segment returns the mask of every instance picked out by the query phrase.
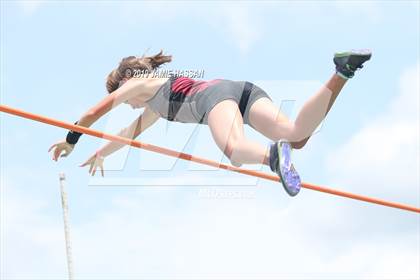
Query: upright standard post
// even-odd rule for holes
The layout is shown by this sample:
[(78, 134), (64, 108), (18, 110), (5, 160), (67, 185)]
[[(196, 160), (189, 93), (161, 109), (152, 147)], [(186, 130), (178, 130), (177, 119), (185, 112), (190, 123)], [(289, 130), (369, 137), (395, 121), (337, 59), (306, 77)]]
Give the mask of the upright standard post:
[(68, 210), (67, 195), (65, 189), (65, 174), (60, 172), (59, 177), (60, 183), (61, 199), (63, 212), (64, 228), (65, 237), (66, 249), (67, 260), (68, 276), (69, 280), (73, 280), (74, 279), (73, 274), (73, 269), (72, 252), (70, 234), (70, 228), (68, 220)]

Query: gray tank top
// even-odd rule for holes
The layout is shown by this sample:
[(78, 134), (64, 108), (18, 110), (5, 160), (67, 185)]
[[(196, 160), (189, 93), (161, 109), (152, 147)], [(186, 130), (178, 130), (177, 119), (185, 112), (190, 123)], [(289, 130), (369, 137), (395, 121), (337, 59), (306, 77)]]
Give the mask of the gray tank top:
[(207, 123), (208, 113), (220, 102), (227, 99), (231, 99), (237, 102), (243, 117), (246, 111), (247, 105), (250, 97), (251, 104), (254, 99), (266, 95), (263, 91), (255, 92), (256, 87), (251, 83), (244, 81), (234, 81), (222, 79), (216, 79), (208, 81), (195, 80), (190, 78), (175, 76), (172, 75), (158, 90), (154, 96), (146, 102), (151, 109), (167, 120), (186, 123)]
[(174, 121), (186, 123), (202, 123), (205, 115), (205, 110), (199, 110), (197, 104), (203, 95), (202, 92), (210, 86), (219, 82), (221, 80), (201, 81), (197, 81), (191, 78), (176, 76), (172, 75), (159, 89), (154, 96), (146, 102), (152, 110), (158, 113), (162, 117), (170, 121)]

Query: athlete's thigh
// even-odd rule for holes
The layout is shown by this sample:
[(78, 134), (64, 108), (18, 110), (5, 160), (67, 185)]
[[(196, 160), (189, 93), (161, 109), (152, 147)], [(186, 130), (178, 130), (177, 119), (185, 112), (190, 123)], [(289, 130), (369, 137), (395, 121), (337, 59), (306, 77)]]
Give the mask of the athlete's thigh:
[(269, 98), (263, 97), (258, 99), (254, 102), (250, 108), (249, 113), (249, 121), (251, 126), (258, 131), (270, 139), (275, 141), (281, 139), (291, 128), (291, 124), (287, 117), (277, 108)]
[(225, 152), (228, 143), (239, 139), (243, 137), (244, 133), (243, 126), (243, 120), (237, 104), (234, 100), (229, 99), (222, 101), (215, 105), (209, 113), (208, 118), (208, 123), (213, 137), (216, 143), (221, 150)]

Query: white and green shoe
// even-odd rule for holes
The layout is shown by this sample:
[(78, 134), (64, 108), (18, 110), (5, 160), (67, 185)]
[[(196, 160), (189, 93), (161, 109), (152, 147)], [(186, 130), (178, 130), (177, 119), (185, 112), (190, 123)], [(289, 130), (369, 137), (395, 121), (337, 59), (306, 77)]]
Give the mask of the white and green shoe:
[(345, 79), (349, 79), (353, 77), (356, 70), (363, 68), (363, 63), (367, 61), (371, 58), (372, 54), (370, 50), (351, 50), (353, 51), (335, 53), (333, 60), (336, 66), (336, 71), (339, 76)]

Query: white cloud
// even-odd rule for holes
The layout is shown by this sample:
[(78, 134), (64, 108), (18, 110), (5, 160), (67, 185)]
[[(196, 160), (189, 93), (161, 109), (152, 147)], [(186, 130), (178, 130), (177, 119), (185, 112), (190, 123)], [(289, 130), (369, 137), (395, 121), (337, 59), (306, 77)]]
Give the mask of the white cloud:
[[(175, 20), (187, 17), (196, 20), (200, 22), (204, 22), (213, 27), (219, 32), (226, 35), (226, 40), (236, 46), (241, 54), (246, 54), (253, 46), (256, 42), (262, 38), (264, 31), (261, 25), (261, 12), (256, 11), (261, 8), (251, 3), (240, 3), (242, 4), (224, 2), (220, 3), (212, 3), (208, 2), (200, 3), (172, 1), (168, 2), (144, 2), (138, 3), (134, 2), (124, 3), (121, 10), (124, 19), (132, 23), (137, 22), (147, 22), (154, 20), (158, 17), (160, 21), (169, 22), (171, 25)], [(195, 40), (192, 36), (190, 39)]]
[(261, 25), (260, 14), (256, 9), (257, 8), (247, 5), (229, 5), (225, 4), (221, 10), (222, 15), (221, 20), (222, 25), (226, 27), (228, 32), (229, 36), (232, 40), (239, 48), (240, 53), (245, 54), (252, 48), (255, 43), (261, 39), (264, 35), (264, 30)]
[(336, 181), (351, 187), (351, 190), (363, 193), (378, 194), (389, 199), (420, 205), (419, 175), (419, 72), (417, 65), (403, 74), (400, 80), (400, 93), (390, 104), (383, 114), (372, 119), (346, 143), (330, 152), (327, 163), (331, 178)]
[(379, 22), (382, 18), (383, 15), (381, 9), (381, 4), (376, 1), (333, 1), (331, 4), (341, 15), (355, 17), (361, 17), (375, 23)]
[(29, 0), (27, 1), (18, 1), (19, 6), (22, 8), (23, 12), (27, 15), (31, 15), (35, 13), (40, 7), (41, 5), (45, 3), (45, 1), (39, 0)]
[[(133, 2), (129, 1), (123, 3), (119, 6), (121, 13), (122, 19), (132, 25), (137, 24), (141, 27), (146, 27), (151, 21), (158, 20), (172, 26), (178, 20), (189, 19), (206, 24), (214, 28), (216, 36), (220, 34), (224, 35), (224, 40), (230, 43), (237, 48), (240, 54), (245, 55), (254, 48), (256, 44), (269, 34), (274, 35), (267, 32), (271, 24), (275, 25), (279, 32), (273, 36), (281, 36), (283, 28), (289, 28), (278, 21), (270, 22), (273, 11), (279, 19), (290, 16), (294, 18), (313, 17), (331, 17), (331, 10), (337, 18), (347, 17), (352, 18), (357, 17), (375, 23), (379, 22), (383, 16), (381, 6), (374, 1), (334, 1), (330, 3), (321, 1), (305, 2), (257, 2), (233, 2), (229, 1), (215, 2), (206, 1), (197, 3), (186, 1), (159, 1)], [(194, 42), (195, 37), (188, 38)], [(178, 32), (177, 29), (171, 32)]]
[[(307, 193), (297, 200), (288, 199), (276, 184), (274, 188), (263, 188), (255, 199), (199, 199), (198, 191), (175, 192), (170, 188), (150, 189), (117, 194), (100, 212), (96, 209), (84, 214), (82, 223), (73, 214), (79, 202), (69, 198), (73, 243), (73, 254), (76, 279), (229, 279), (299, 279), (382, 278), (392, 275), (399, 279), (413, 279), (420, 274), (415, 264), (419, 254), (406, 242), (416, 240), (416, 235), (400, 239), (385, 235), (375, 239), (368, 238), (367, 234), (356, 239), (353, 225), (330, 210), (335, 206), (324, 199), (315, 209), (317, 194)], [(44, 279), (65, 277), (65, 253), (60, 206), (56, 207), (57, 214), (54, 220), (45, 210), (47, 202), (39, 197), (29, 197), (24, 193), (6, 192), (5, 219), (1, 220), (5, 235), (6, 250), (2, 249), (2, 261), (6, 268), (1, 276), (8, 279), (32, 278)]]

